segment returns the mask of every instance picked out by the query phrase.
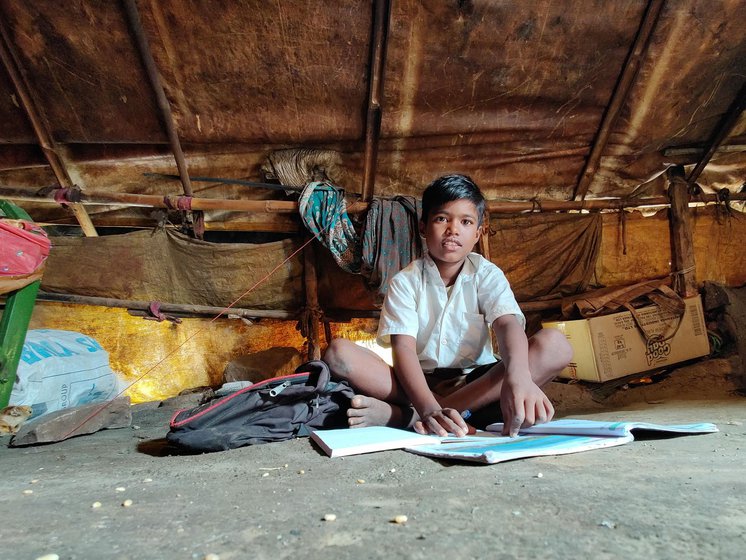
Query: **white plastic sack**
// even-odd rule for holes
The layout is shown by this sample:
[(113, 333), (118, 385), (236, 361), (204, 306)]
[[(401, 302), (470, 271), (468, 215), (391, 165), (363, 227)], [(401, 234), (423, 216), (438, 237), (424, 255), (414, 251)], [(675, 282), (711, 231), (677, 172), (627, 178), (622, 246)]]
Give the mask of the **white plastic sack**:
[(119, 379), (109, 366), (109, 355), (95, 339), (77, 332), (47, 329), (28, 330), (10, 398), (10, 405), (30, 405), (33, 410), (32, 417), (67, 408), (109, 400), (119, 392), (121, 386)]

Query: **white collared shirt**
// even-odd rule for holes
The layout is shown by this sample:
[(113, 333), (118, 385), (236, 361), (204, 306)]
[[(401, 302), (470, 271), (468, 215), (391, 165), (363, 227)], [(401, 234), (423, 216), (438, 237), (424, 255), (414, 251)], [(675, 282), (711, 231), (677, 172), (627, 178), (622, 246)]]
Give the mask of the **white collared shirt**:
[(503, 315), (514, 314), (525, 329), (525, 318), (517, 303), (504, 273), (494, 264), (477, 253), (469, 253), (449, 296), (435, 264), (429, 254), (412, 262), (391, 279), (379, 320), (378, 343), (385, 346), (390, 345), (390, 335), (395, 334), (410, 335), (416, 339), (416, 349), (423, 371), (429, 372), (438, 367), (446, 367), (467, 369), (496, 361), (490, 331), (492, 323)]

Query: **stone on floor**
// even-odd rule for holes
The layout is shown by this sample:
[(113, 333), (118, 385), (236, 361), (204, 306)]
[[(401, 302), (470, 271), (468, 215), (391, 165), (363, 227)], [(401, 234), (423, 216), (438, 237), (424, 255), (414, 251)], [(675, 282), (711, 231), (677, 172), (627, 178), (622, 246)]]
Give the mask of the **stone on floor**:
[(27, 423), (22, 426), (8, 445), (15, 447), (44, 443), (50, 443), (62, 441), (71, 437), (93, 433), (103, 429), (121, 428), (130, 426), (132, 421), (129, 396), (122, 396), (106, 403), (96, 403), (55, 411)]

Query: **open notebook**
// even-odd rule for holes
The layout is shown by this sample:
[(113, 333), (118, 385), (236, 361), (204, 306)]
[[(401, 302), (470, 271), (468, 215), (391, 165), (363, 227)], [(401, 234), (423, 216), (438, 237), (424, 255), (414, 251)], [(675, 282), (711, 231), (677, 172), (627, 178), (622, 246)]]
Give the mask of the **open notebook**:
[(401, 448), (414, 453), (434, 457), (491, 464), (510, 460), (534, 456), (567, 454), (620, 445), (633, 441), (633, 430), (640, 430), (673, 434), (692, 434), (718, 432), (717, 426), (710, 423), (700, 423), (680, 425), (664, 425), (636, 422), (609, 422), (567, 419), (563, 419), (521, 430), (517, 437), (512, 438), (500, 436), (502, 424), (492, 424), (483, 432), (461, 438), (417, 434), (411, 431), (380, 427), (371, 427), (351, 429), (319, 430), (312, 432), (311, 437), (330, 457), (334, 457)]

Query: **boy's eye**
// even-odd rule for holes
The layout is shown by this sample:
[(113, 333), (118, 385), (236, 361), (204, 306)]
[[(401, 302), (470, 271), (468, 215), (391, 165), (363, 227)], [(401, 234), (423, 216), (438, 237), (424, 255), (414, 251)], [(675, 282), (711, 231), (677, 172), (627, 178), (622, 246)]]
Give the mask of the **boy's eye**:
[(462, 224), (465, 225), (472, 225), (474, 221), (466, 219), (464, 220), (462, 220)]
[(445, 221), (445, 217), (443, 216), (436, 216), (434, 219), (435, 222), (443, 222)]

